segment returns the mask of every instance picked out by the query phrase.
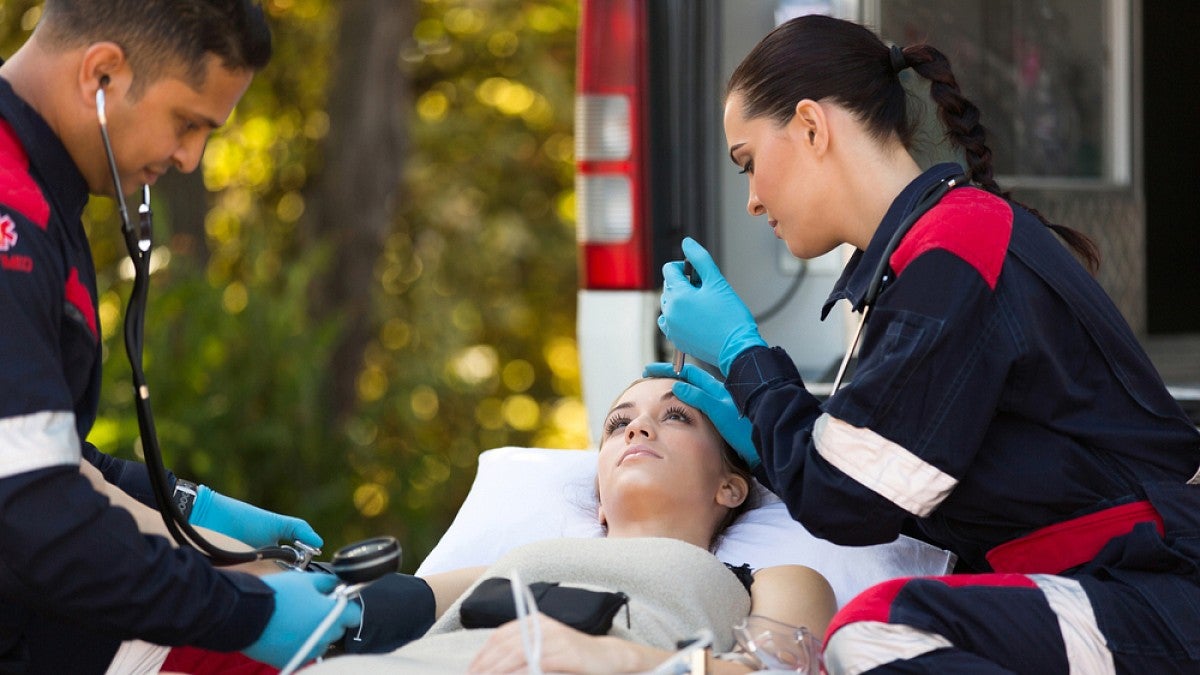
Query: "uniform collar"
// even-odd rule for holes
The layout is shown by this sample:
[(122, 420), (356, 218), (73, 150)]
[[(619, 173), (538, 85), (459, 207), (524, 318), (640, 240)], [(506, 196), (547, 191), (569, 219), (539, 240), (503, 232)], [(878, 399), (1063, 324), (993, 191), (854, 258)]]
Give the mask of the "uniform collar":
[(875, 232), (866, 250), (855, 250), (822, 308), (821, 318), (824, 320), (836, 302), (843, 299), (849, 300), (854, 310), (859, 311), (875, 270), (886, 246), (898, 226), (933, 185), (963, 172), (957, 163), (947, 162), (938, 164), (928, 169), (907, 185), (893, 202)]
[(71, 223), (79, 219), (89, 196), (87, 183), (59, 138), (40, 114), (16, 94), (7, 80), (0, 78), (0, 116), (10, 125), (29, 158), (31, 173), (35, 174), (46, 195)]

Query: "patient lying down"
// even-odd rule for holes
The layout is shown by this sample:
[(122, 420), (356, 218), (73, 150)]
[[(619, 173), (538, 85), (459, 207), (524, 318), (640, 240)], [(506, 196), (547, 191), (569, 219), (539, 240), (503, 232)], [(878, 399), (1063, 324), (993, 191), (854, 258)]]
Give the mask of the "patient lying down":
[[(540, 671), (584, 673), (641, 672), (651, 670), (671, 656), (678, 642), (708, 628), (713, 634), (714, 652), (730, 652), (734, 645), (731, 626), (752, 613), (822, 634), (835, 609), (834, 594), (823, 576), (805, 566), (789, 565), (760, 569), (744, 580), (711, 553), (720, 534), (745, 507), (753, 483), (744, 467), (704, 415), (673, 397), (670, 379), (653, 378), (636, 381), (619, 397), (609, 413), (597, 459), (598, 517), (608, 532), (604, 539), (563, 539), (538, 542), (514, 550), (489, 567), (432, 575), (426, 579), (436, 596), (439, 619), (425, 636), (387, 655), (337, 657), (306, 669), (305, 673), (418, 672), (522, 672), (530, 669), (518, 621), (479, 622), (477, 607), (488, 608), (486, 588), (499, 583), (492, 600), (512, 593), (503, 581), (482, 585), (485, 579), (519, 577), (522, 583), (553, 582), (568, 587), (623, 594), (597, 597), (616, 599), (617, 610), (603, 635), (591, 635), (564, 623), (573, 619), (560, 615), (561, 607), (587, 603), (558, 603), (544, 596), (547, 612), (537, 614), (541, 637)], [(709, 659), (709, 673), (746, 672), (750, 668), (736, 661)], [(464, 617), (468, 626), (497, 625), (491, 628), (464, 628)]]

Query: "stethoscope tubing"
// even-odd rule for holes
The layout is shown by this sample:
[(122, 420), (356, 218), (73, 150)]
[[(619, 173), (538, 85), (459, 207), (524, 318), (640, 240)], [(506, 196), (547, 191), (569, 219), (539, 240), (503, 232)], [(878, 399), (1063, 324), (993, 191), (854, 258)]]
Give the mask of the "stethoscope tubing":
[(888, 275), (890, 260), (900, 242), (917, 221), (939, 202), (951, 190), (968, 182), (965, 175), (960, 174), (938, 182), (927, 191), (913, 209), (897, 227), (884, 249), (863, 298), (860, 318), (853, 337), (841, 362), (831, 389), (830, 395), (836, 394), (841, 385), (851, 358), (857, 348), (871, 308), (874, 306)]
[(124, 341), (132, 372), (139, 431), (151, 484), (159, 511), (167, 529), (179, 545), (197, 548), (208, 556), (215, 565), (230, 565), (272, 558), (295, 566), (302, 561), (302, 553), (291, 547), (265, 547), (246, 552), (226, 550), (207, 541), (184, 517), (168, 493), (167, 479), (149, 400), (149, 390), (143, 370), (144, 327), (149, 284), (152, 241), (152, 219), (149, 186), (143, 186), (143, 200), (139, 208), (139, 227), (135, 230), (131, 222), (108, 130), (104, 87), (107, 83), (105, 77), (96, 93), (97, 114), (102, 142), (110, 172), (127, 249), (135, 270), (133, 285), (127, 307), (124, 325)]

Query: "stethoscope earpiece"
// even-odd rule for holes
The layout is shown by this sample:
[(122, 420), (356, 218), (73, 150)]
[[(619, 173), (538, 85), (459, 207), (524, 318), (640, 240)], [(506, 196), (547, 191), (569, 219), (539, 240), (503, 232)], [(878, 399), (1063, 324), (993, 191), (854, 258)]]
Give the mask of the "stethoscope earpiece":
[(98, 82), (99, 85), (95, 94), (97, 115), (98, 121), (103, 131), (107, 125), (106, 112), (106, 99), (105, 88), (110, 84), (110, 79), (108, 75), (101, 75)]

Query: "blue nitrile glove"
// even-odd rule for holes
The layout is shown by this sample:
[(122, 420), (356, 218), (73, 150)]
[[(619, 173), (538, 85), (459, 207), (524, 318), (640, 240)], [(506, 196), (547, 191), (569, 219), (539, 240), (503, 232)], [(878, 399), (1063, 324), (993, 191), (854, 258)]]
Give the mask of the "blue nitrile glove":
[[(281, 669), (285, 667), (335, 606), (336, 600), (327, 594), (339, 584), (338, 578), (330, 574), (286, 571), (260, 578), (275, 591), (275, 609), (262, 633), (256, 641), (242, 651), (246, 656)], [(348, 602), (304, 660), (308, 661), (323, 653), (331, 643), (341, 638), (346, 630), (358, 626), (361, 620), (362, 610), (358, 603)]]
[(710, 255), (702, 246), (689, 237), (683, 240), (682, 247), (686, 259), (690, 261), (701, 281), (699, 286), (693, 286), (684, 273), (684, 261), (667, 262), (663, 267), (664, 287), (661, 302), (662, 315), (657, 319), (660, 329), (676, 348), (701, 360), (719, 367), (722, 374), (727, 375), (734, 358), (747, 348), (767, 345), (760, 335), (751, 313), (723, 276)]
[(208, 528), (234, 538), (255, 547), (271, 546), (283, 541), (290, 543), (296, 540), (317, 548), (323, 544), (323, 540), (307, 522), (297, 518), (280, 515), (220, 494), (204, 485), (199, 485), (195, 502), (188, 521), (191, 525)]
[(752, 425), (749, 419), (740, 415), (730, 395), (723, 384), (706, 371), (692, 364), (686, 364), (678, 376), (674, 370), (674, 365), (666, 363), (653, 363), (646, 366), (642, 376), (675, 378), (683, 380), (673, 385), (672, 391), (679, 400), (703, 412), (710, 420), (722, 436), (752, 470), (762, 463), (752, 439)]

